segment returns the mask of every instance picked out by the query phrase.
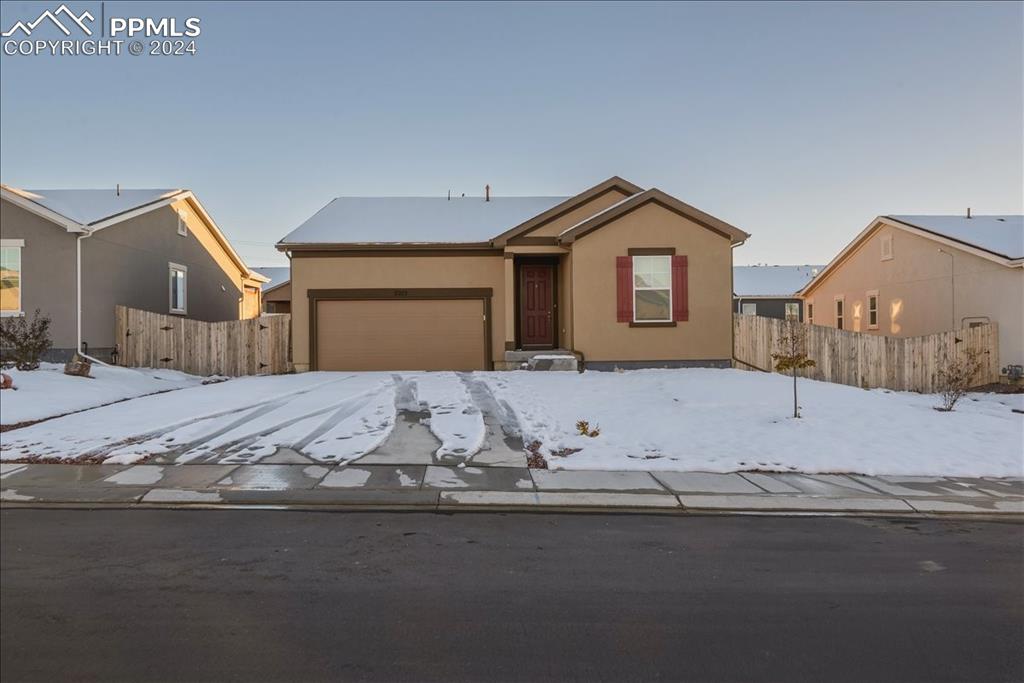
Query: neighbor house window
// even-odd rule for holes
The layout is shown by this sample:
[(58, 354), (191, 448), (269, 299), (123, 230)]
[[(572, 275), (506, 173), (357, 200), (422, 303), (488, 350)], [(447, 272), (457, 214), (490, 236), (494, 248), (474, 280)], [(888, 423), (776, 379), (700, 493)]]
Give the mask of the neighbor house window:
[(806, 320), (808, 324), (813, 324), (814, 312), (814, 306), (813, 301), (806, 302)]
[(21, 250), (24, 245), (24, 241), (19, 239), (5, 239), (0, 241), (0, 315), (7, 316), (16, 316), (22, 314), (22, 277)]
[(646, 255), (644, 256), (633, 256), (634, 304), (634, 322), (672, 322), (671, 281), (671, 255)]
[(841, 330), (844, 329), (844, 302), (843, 298), (836, 298), (835, 303), (835, 322), (836, 328)]
[(872, 291), (867, 293), (868, 323), (869, 329), (878, 329), (878, 291)]
[(184, 209), (180, 209), (177, 213), (178, 218), (177, 221), (177, 231), (179, 235), (186, 236), (188, 235), (188, 229), (186, 220), (187, 218), (187, 213)]
[(795, 320), (799, 319), (799, 314), (800, 304), (795, 302), (791, 303), (785, 303), (785, 318), (788, 319)]
[(170, 262), (169, 267), (169, 307), (171, 313), (179, 313), (183, 314), (187, 312), (187, 267)]
[(881, 236), (881, 260), (891, 260), (893, 257), (893, 236), (890, 234)]
[(756, 303), (743, 303), (741, 307), (741, 314), (746, 315), (757, 315), (757, 307)]

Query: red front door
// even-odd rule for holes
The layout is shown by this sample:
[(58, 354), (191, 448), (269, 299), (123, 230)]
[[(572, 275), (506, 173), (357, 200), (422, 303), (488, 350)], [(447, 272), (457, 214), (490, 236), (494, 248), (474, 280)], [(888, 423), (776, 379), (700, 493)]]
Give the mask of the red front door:
[(554, 266), (549, 264), (521, 264), (520, 269), (520, 343), (523, 348), (553, 348), (555, 344), (554, 325)]

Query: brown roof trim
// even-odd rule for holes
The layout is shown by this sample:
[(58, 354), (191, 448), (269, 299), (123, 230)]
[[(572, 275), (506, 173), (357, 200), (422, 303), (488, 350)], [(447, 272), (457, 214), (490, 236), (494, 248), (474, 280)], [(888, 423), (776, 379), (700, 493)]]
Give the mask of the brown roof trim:
[(507, 245), (516, 246), (557, 246), (558, 240), (556, 236), (517, 236), (507, 240)]
[(571, 243), (591, 232), (600, 228), (645, 205), (652, 202), (726, 238), (733, 244), (741, 243), (750, 237), (748, 233), (677, 199), (656, 188), (651, 188), (625, 200), (563, 232), (559, 237), (560, 244)]
[(382, 257), (422, 257), (426, 256), (459, 257), (501, 257), (504, 253), (502, 249), (486, 248), (447, 249), (436, 246), (430, 246), (423, 248), (377, 248), (321, 249), (292, 251), (291, 259), (312, 258)]
[(538, 228), (562, 216), (585, 203), (612, 191), (621, 191), (628, 195), (634, 195), (643, 191), (640, 187), (618, 176), (614, 176), (568, 199), (546, 211), (495, 237), (491, 242), (496, 246), (504, 246), (513, 238), (518, 237)]

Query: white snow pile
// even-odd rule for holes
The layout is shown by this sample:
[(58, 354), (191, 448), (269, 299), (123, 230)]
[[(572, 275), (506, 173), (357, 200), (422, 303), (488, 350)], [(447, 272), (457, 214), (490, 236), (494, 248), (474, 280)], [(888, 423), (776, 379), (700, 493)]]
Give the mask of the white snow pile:
[[(525, 443), (538, 442), (552, 469), (730, 471), (753, 470), (947, 476), (1024, 476), (1024, 416), (1010, 409), (1021, 402), (1017, 396), (970, 395), (949, 414), (933, 410), (940, 400), (933, 395), (871, 390), (801, 379), (798, 386), (803, 418), (792, 419), (792, 383), (789, 377), (736, 370), (686, 369), (572, 373), (538, 372), (478, 373), (501, 404), (514, 416)], [(601, 432), (594, 438), (577, 434), (576, 423), (582, 419)]]
[(5, 370), (12, 378), (15, 390), (4, 390), (0, 396), (0, 424), (9, 425), (48, 418), (91, 408), (138, 396), (198, 385), (203, 378), (172, 370), (124, 368), (94, 364), (91, 371), (92, 379), (65, 375), (61, 364), (43, 363), (39, 369), (32, 371)]

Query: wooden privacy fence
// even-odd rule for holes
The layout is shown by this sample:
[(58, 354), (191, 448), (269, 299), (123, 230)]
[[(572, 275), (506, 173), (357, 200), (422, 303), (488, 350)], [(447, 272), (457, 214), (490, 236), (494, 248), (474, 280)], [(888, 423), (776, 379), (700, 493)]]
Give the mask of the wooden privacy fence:
[(202, 376), (217, 375), (235, 376), (285, 373), (291, 370), (289, 349), (290, 329), (290, 315), (278, 314), (242, 320), (208, 322), (117, 306), (115, 313), (115, 333), (120, 353), (119, 364), (132, 367), (168, 368)]
[[(932, 393), (938, 390), (938, 373), (943, 360), (953, 354), (978, 353), (982, 366), (974, 384), (981, 385), (999, 381), (998, 331), (995, 322), (974, 327), (924, 336), (900, 338), (841, 330), (817, 325), (806, 325), (808, 355), (817, 365), (797, 372), (799, 376), (825, 381), (863, 387)], [(773, 368), (771, 353), (779, 349), (779, 340), (787, 323), (782, 320), (759, 316), (734, 314), (734, 366), (742, 369), (769, 370)]]

